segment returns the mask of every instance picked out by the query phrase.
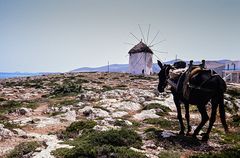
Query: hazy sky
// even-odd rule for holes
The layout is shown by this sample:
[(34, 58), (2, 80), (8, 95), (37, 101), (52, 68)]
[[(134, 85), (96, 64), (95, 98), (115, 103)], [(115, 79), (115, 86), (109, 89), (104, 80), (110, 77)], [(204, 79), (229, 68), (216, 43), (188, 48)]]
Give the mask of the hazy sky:
[(168, 52), (168, 54), (162, 54), (155, 52), (163, 61), (173, 59), (177, 53), (179, 58), (187, 60), (216, 59), (229, 59), (240, 60), (240, 0), (0, 0), (0, 71), (4, 72), (8, 71), (12, 72), (17, 71), (29, 72), (44, 71), (68, 71), (76, 68), (88, 66), (93, 67), (106, 65), (109, 60), (110, 64), (117, 63), (128, 63), (128, 58), (127, 53), (132, 46), (123, 43), (127, 42), (135, 44), (139, 43), (128, 33), (131, 32), (141, 39), (141, 34), (138, 28), (138, 24), (141, 24), (145, 37), (148, 29), (148, 24), (151, 24), (149, 40), (153, 39), (158, 30), (161, 32), (154, 43), (165, 39), (167, 40), (153, 48), (157, 50)]

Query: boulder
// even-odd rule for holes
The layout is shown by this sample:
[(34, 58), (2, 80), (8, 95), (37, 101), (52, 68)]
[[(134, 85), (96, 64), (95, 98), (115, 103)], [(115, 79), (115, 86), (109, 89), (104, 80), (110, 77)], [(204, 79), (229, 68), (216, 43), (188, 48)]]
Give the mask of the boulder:
[(115, 103), (111, 105), (111, 107), (117, 109), (115, 110), (128, 111), (130, 112), (131, 110), (132, 112), (137, 111), (142, 109), (142, 108), (141, 104), (135, 102), (129, 101), (122, 101), (124, 102)]
[(8, 139), (12, 137), (14, 134), (13, 132), (8, 129), (4, 128), (4, 125), (2, 124), (0, 124), (0, 140), (4, 139)]
[(94, 108), (90, 106), (87, 106), (85, 107), (84, 108), (79, 110), (78, 112), (83, 114), (84, 115), (88, 117), (94, 118), (99, 117), (104, 117), (102, 118), (109, 117), (109, 113), (106, 111), (99, 108)]
[(23, 107), (19, 109), (18, 112), (20, 115), (25, 115), (30, 113), (31, 111), (32, 113), (32, 109), (29, 108), (25, 108)]
[(113, 118), (118, 118), (128, 115), (128, 113), (124, 111), (119, 111), (112, 113), (112, 115)]
[(149, 110), (144, 110), (140, 113), (134, 115), (133, 117), (134, 119), (142, 121), (143, 120), (150, 118), (158, 118), (161, 116), (157, 115), (156, 114), (156, 110), (155, 109), (151, 109)]

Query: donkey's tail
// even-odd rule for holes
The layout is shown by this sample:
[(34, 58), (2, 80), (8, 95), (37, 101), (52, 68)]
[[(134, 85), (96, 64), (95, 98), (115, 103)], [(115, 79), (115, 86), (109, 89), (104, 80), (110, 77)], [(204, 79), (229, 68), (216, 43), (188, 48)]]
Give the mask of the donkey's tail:
[(219, 96), (219, 112), (221, 121), (224, 128), (226, 134), (228, 131), (228, 127), (226, 121), (225, 109), (224, 104), (224, 95), (222, 92)]

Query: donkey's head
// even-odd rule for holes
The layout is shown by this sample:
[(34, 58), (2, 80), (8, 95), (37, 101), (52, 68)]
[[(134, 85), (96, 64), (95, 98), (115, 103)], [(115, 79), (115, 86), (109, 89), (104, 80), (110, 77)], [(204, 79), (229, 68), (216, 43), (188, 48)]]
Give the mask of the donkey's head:
[(159, 79), (158, 90), (160, 93), (165, 91), (164, 90), (167, 85), (167, 80), (169, 77), (169, 73), (170, 69), (174, 69), (173, 68), (171, 65), (167, 64), (162, 64), (158, 59), (158, 64), (160, 68), (160, 72), (158, 73)]

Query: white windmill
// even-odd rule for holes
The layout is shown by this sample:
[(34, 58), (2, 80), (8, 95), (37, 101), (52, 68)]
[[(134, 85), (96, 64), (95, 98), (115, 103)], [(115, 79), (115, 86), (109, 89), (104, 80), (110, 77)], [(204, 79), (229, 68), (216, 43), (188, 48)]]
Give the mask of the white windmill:
[[(158, 35), (160, 31), (157, 32), (157, 33), (151, 41), (152, 42), (147, 41), (149, 40), (149, 36), (150, 30), (151, 25), (149, 25), (147, 33), (147, 39), (145, 39), (140, 25), (138, 25), (143, 39), (139, 40), (134, 34), (130, 32), (130, 33), (139, 43), (136, 45), (132, 44), (130, 44), (135, 46), (128, 51), (129, 56), (129, 73), (134, 74), (138, 74), (151, 75), (153, 72), (152, 65), (153, 67), (153, 55), (154, 55), (159, 59), (154, 53), (153, 51), (155, 51), (161, 53), (167, 53), (165, 52), (160, 52), (151, 48), (154, 46), (164, 41), (164, 40), (161, 41), (154, 44), (152, 44)], [(129, 44), (128, 42), (127, 44)]]

